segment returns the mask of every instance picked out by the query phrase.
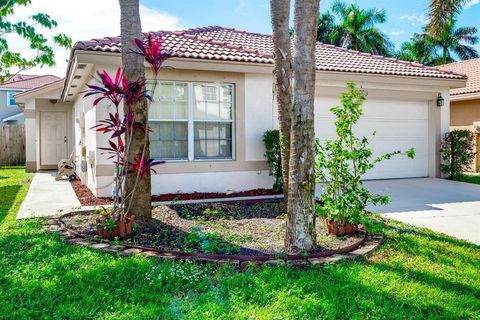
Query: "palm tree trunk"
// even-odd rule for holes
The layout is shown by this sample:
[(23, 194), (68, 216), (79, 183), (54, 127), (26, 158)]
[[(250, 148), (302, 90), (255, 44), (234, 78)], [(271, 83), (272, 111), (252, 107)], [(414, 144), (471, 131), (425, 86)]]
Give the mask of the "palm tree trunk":
[(294, 80), (293, 89), (293, 99), (292, 118), (289, 171), (289, 191), (287, 209), (287, 222), (285, 244), (288, 250), (311, 250), (315, 245), (316, 240), (315, 223), (315, 208), (314, 143), (315, 138), (314, 121), (315, 75), (315, 57), (317, 26), (319, 7), (319, 0), (297, 0), (295, 4), (294, 23), (294, 31), (295, 37), (294, 42), (293, 75)]
[(281, 154), (284, 200), (286, 204), (288, 200), (288, 183), (289, 173), (290, 145), (291, 118), (292, 100), (292, 85), (291, 87), (292, 71), (291, 40), (290, 36), (289, 23), (290, 0), (270, 0), (271, 10), (272, 36), (274, 48), (274, 62), (275, 90), (277, 105), (279, 125), (279, 129), (281, 137), (280, 141), (282, 145)]
[[(121, 24), (122, 62), (124, 73), (130, 83), (145, 78), (144, 58), (141, 56), (132, 52), (134, 49), (134, 39), (143, 39), (139, 9), (139, 0), (119, 0), (121, 12)], [(141, 218), (151, 218), (151, 180), (150, 171), (147, 172), (136, 181), (137, 177), (137, 173), (128, 173), (125, 182), (125, 195), (134, 194), (127, 199), (126, 207), (131, 209), (129, 213)], [(145, 158), (149, 159), (149, 147), (148, 130), (141, 130), (135, 129), (130, 141), (126, 141), (126, 145), (130, 144), (128, 156), (128, 161), (133, 162), (135, 157), (143, 153)], [(134, 113), (136, 122), (144, 124), (146, 129), (148, 124), (147, 101), (143, 99), (139, 102), (131, 104), (124, 103), (124, 111), (130, 110)]]

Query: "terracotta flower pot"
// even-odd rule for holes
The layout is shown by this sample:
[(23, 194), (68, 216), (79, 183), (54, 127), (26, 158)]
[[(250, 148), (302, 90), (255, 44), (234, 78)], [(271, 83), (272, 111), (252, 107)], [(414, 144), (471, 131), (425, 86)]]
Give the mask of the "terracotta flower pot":
[(119, 231), (118, 226), (116, 227), (113, 229), (112, 229), (111, 233), (111, 237), (114, 238), (119, 236)]
[(124, 238), (126, 235), (126, 221), (122, 220), (118, 221), (117, 222), (118, 233), (120, 238)]
[(96, 227), (96, 232), (98, 236), (103, 237), (103, 231), (101, 227), (99, 226)]
[(353, 235), (354, 234), (358, 231), (358, 224), (343, 223), (339, 223), (332, 220), (326, 220), (327, 229), (329, 234), (337, 236)]
[(132, 233), (132, 225), (134, 224), (135, 220), (135, 216), (133, 215), (130, 217), (126, 217), (126, 234), (129, 235)]
[(102, 231), (102, 237), (106, 239), (110, 236), (109, 235), (108, 229), (104, 228)]

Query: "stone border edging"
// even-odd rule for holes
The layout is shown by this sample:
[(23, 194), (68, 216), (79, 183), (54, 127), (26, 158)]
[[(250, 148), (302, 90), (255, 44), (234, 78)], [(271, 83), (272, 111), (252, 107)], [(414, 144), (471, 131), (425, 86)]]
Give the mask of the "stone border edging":
[(49, 218), (46, 222), (44, 230), (52, 232), (59, 231), (60, 235), (66, 242), (71, 244), (89, 247), (104, 252), (118, 254), (122, 256), (138, 255), (142, 255), (148, 258), (155, 258), (161, 260), (189, 260), (204, 263), (208, 262), (229, 263), (234, 265), (242, 269), (250, 264), (281, 265), (301, 266), (334, 262), (346, 259), (358, 259), (370, 254), (378, 248), (383, 241), (383, 235), (370, 235), (364, 234), (361, 240), (349, 246), (340, 249), (327, 251), (311, 254), (306, 257), (301, 255), (272, 255), (254, 256), (196, 253), (191, 253), (179, 251), (174, 251), (160, 250), (155, 248), (138, 246), (127, 244), (112, 245), (109, 240), (88, 240), (85, 236), (78, 232), (67, 228), (62, 218), (75, 212), (70, 212), (58, 218)]

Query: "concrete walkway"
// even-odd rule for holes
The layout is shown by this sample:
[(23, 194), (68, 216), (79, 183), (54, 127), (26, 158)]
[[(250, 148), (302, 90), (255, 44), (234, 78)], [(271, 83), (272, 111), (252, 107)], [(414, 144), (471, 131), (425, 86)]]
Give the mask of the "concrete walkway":
[(391, 203), (385, 206), (369, 207), (369, 211), (380, 213), (385, 217), (433, 230), (480, 245), (480, 185), (440, 179), (424, 178), (422, 179), (404, 179), (367, 181), (366, 184), (369, 189), (374, 192), (391, 196)]
[(55, 181), (55, 171), (44, 171), (40, 172), (37, 172), (34, 176), (27, 194), (17, 214), (17, 219), (36, 217), (58, 216), (74, 208), (80, 208), (81, 206), (69, 181)]

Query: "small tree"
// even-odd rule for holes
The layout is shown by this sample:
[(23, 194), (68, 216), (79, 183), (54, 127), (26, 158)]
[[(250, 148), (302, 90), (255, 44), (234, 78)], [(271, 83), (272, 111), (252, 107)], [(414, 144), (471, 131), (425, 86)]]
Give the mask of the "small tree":
[[(356, 88), (354, 83), (350, 82), (348, 86), (349, 91), (341, 94), (341, 105), (330, 109), (336, 117), (335, 125), (337, 137), (335, 140), (328, 140), (323, 143), (316, 139), (316, 182), (325, 184), (321, 199), (323, 206), (316, 209), (328, 220), (332, 220), (340, 224), (358, 224), (364, 222), (367, 213), (365, 208), (369, 204), (385, 204), (389, 201), (389, 197), (371, 193), (368, 189), (363, 186), (362, 176), (374, 167), (376, 163), (387, 160), (396, 155), (403, 153), (399, 150), (376, 157), (373, 156), (367, 137), (356, 137), (353, 131), (353, 127), (360, 119), (363, 113), (361, 106), (366, 99), (363, 91)], [(415, 154), (413, 149), (409, 149), (405, 153), (408, 157), (413, 158)]]
[[(71, 47), (72, 42), (70, 38), (64, 34), (60, 33), (52, 36), (50, 40), (43, 34), (39, 31), (38, 27), (42, 28), (50, 31), (57, 27), (57, 22), (48, 15), (44, 13), (37, 13), (31, 16), (26, 21), (9, 21), (11, 17), (19, 6), (26, 6), (30, 4), (32, 0), (2, 0), (0, 3), (0, 84), (6, 78), (12, 76), (12, 69), (16, 69), (17, 73), (38, 66), (52, 66), (55, 64), (53, 46), (56, 45), (68, 49)], [(31, 55), (13, 50), (9, 45), (7, 35), (15, 35), (28, 42), (30, 49), (35, 53)]]
[(441, 153), (443, 162), (440, 167), (442, 172), (448, 175), (451, 180), (457, 175), (467, 170), (471, 166), (476, 154), (474, 150), (475, 133), (469, 130), (453, 130), (453, 131), (446, 133), (441, 144)]

